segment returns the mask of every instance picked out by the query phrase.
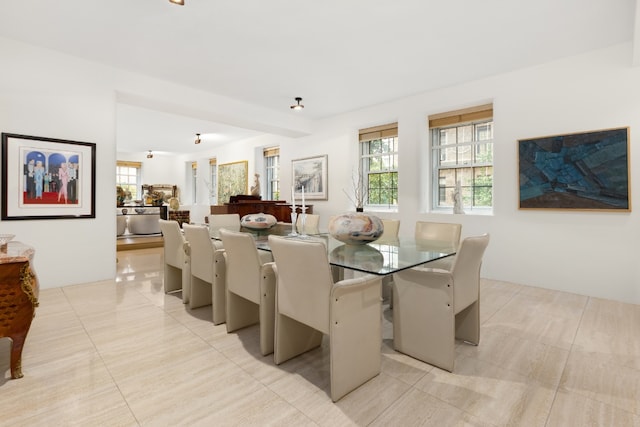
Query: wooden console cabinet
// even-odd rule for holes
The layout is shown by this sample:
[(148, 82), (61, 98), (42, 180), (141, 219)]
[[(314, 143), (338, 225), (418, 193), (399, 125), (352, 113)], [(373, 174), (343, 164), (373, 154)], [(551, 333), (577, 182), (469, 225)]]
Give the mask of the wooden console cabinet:
[[(240, 200), (235, 203), (229, 203), (222, 205), (214, 205), (210, 207), (211, 214), (224, 214), (237, 213), (241, 218), (245, 215), (252, 214), (261, 213), (273, 215), (279, 222), (291, 223), (291, 205), (284, 201), (260, 200)], [(313, 206), (308, 205), (305, 213), (313, 214)], [(301, 209), (297, 206), (296, 212), (301, 213)]]
[(38, 304), (38, 297), (39, 285), (35, 274), (31, 267), (31, 263), (35, 252), (33, 248), (19, 242), (9, 242), (8, 244), (0, 246), (0, 337), (9, 337), (12, 342), (10, 361), (11, 376), (15, 379), (22, 377), (21, 357), (23, 346)]

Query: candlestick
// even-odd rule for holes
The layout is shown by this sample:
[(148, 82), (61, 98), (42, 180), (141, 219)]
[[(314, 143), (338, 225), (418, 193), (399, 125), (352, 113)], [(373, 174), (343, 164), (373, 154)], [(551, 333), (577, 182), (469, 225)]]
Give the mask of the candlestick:
[(295, 191), (293, 185), (291, 189), (292, 201), (292, 212), (294, 212), (296, 211), (295, 198)]
[(305, 210), (305, 199), (304, 186), (302, 186), (302, 209), (304, 213)]
[(294, 209), (291, 214), (291, 219), (292, 229), (290, 234), (289, 232), (289, 236), (298, 236), (298, 234), (296, 231), (297, 214)]

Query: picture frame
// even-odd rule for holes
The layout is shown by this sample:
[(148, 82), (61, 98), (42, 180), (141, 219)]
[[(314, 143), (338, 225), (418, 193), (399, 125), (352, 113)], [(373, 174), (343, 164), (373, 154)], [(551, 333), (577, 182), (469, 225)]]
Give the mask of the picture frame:
[(149, 192), (149, 190), (161, 192), (163, 195), (163, 201), (168, 203), (170, 199), (174, 197), (178, 199), (178, 189), (177, 185), (167, 184), (142, 184), (142, 190), (143, 194)]
[(2, 180), (0, 216), (1, 220), (39, 220), (95, 218), (96, 144), (92, 143), (8, 133), (1, 133), (2, 165)]
[(218, 165), (218, 204), (222, 205), (229, 202), (231, 196), (242, 195), (246, 195), (248, 191), (248, 161), (244, 160), (245, 161), (240, 161), (223, 164)]
[(545, 209), (589, 211), (631, 212), (630, 192), (629, 127), (618, 128), (524, 139), (518, 140), (519, 190), (519, 209)]
[(302, 187), (304, 187), (304, 192), (305, 200), (328, 200), (328, 155), (318, 156), (292, 160), (292, 183), (294, 190), (294, 199), (302, 199)]

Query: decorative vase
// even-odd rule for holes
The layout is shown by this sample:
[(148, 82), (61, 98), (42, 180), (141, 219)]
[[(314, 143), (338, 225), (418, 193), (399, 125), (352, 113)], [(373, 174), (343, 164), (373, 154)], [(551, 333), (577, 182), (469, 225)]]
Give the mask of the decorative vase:
[(261, 213), (256, 214), (250, 214), (246, 215), (241, 218), (241, 226), (250, 229), (256, 230), (260, 230), (267, 229), (273, 227), (277, 223), (277, 219), (273, 215)]
[(383, 234), (384, 228), (382, 221), (377, 216), (364, 213), (347, 213), (333, 217), (329, 223), (329, 234), (336, 239), (348, 245), (363, 245), (375, 241)]

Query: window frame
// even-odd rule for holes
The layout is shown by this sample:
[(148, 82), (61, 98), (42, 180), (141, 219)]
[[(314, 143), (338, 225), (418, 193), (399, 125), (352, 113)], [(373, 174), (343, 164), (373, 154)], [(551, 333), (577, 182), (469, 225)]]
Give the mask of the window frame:
[(197, 204), (197, 162), (191, 162), (191, 168), (192, 174), (191, 172), (192, 198), (192, 204), (195, 205)]
[(210, 205), (217, 205), (217, 158), (210, 158), (209, 161), (209, 179), (210, 179), (209, 183), (205, 183), (208, 185), (208, 197)]
[(131, 200), (140, 200), (142, 197), (142, 162), (124, 161), (120, 161), (118, 160), (116, 164), (116, 186), (119, 186), (126, 190), (131, 186), (131, 183), (124, 183), (120, 181), (120, 176), (125, 176), (132, 177), (132, 174), (120, 174), (120, 168), (130, 168), (136, 170), (135, 179), (135, 183), (133, 186), (136, 192), (131, 192)]
[(280, 154), (279, 147), (272, 147), (263, 149), (264, 172), (265, 192), (266, 200), (279, 200), (281, 192), (280, 187)]
[[(495, 173), (494, 160), (495, 147), (493, 109), (492, 104), (432, 116), (429, 117), (429, 128), (431, 167), (431, 210), (435, 212), (450, 212), (454, 204), (440, 204), (441, 200), (447, 200), (446, 192), (454, 192), (458, 182), (463, 179), (457, 177), (462, 173), (466, 173), (471, 182), (461, 183), (464, 211), (476, 213), (492, 213), (495, 204), (494, 197), (494, 177)], [(489, 192), (490, 205), (475, 205), (476, 197), (482, 187), (490, 187)], [(454, 171), (454, 186), (441, 185), (442, 171)], [(455, 129), (456, 134), (454, 143), (442, 143), (440, 137), (443, 131)], [(444, 150), (455, 150), (455, 158), (452, 164), (442, 164)], [(490, 138), (480, 138), (480, 127), (490, 124)], [(469, 160), (459, 160), (460, 148), (469, 147)], [(470, 139), (459, 138), (460, 131), (470, 127)], [(488, 185), (477, 184), (479, 177), (490, 177)], [(488, 160), (478, 157), (483, 152), (488, 154)], [(490, 174), (482, 173), (483, 169), (490, 170)]]
[[(399, 188), (398, 181), (399, 143), (397, 122), (360, 130), (359, 135), (358, 172), (354, 180), (352, 191), (356, 192), (356, 187), (363, 184), (365, 188), (362, 203), (364, 209), (375, 211), (397, 211), (399, 207)], [(371, 203), (372, 185), (372, 177), (379, 177), (383, 175), (391, 175), (391, 186), (383, 188), (379, 186), (377, 190), (391, 190), (391, 203)], [(370, 170), (371, 160), (378, 158), (381, 169)], [(372, 144), (379, 141), (380, 150), (372, 151)], [(358, 197), (354, 194), (356, 206), (358, 205)]]

